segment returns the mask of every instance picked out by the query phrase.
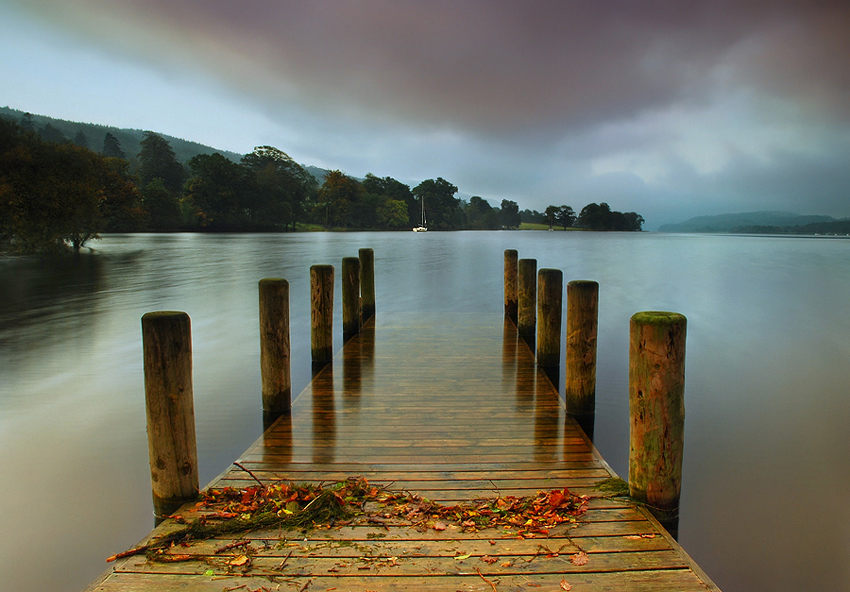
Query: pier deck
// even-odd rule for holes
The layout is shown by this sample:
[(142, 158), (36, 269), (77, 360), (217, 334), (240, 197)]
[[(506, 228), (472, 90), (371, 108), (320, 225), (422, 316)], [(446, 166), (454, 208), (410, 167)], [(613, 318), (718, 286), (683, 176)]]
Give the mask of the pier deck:
[[(576, 524), (554, 527), (547, 536), (524, 538), (514, 530), (485, 529), (470, 534), (452, 526), (441, 530), (375, 524), (308, 531), (256, 531), (247, 536), (253, 553), (251, 568), (245, 574), (226, 566), (227, 554), (213, 554), (229, 540), (209, 541), (192, 546), (207, 550), (208, 557), (175, 563), (149, 562), (143, 555), (120, 559), (90, 590), (103, 591), (211, 590), (376, 591), (427, 590), (504, 592), (510, 590), (639, 591), (712, 591), (718, 589), (647, 511), (620, 500), (601, 498), (593, 486), (613, 472), (565, 412), (555, 387), (534, 364), (533, 354), (510, 325), (503, 327), (498, 315), (431, 317), (394, 316), (364, 328), (294, 401), (291, 415), (277, 421), (237, 462), (262, 481), (333, 482), (360, 475), (373, 483), (416, 493), (435, 501), (450, 503), (484, 497), (529, 495), (566, 487), (576, 493), (594, 496)], [(234, 465), (210, 485), (217, 487), (254, 485), (252, 476)], [(583, 566), (571, 561), (582, 550), (588, 555)], [(166, 520), (152, 536), (174, 527)]]

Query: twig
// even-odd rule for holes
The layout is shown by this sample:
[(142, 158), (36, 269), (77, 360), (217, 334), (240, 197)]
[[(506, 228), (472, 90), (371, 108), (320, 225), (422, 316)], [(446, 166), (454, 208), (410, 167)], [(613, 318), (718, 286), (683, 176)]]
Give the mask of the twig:
[(213, 554), (221, 553), (235, 548), (248, 545), (251, 542), (247, 540), (242, 540), (240, 541), (232, 542), (216, 549)]
[(488, 584), (492, 587), (493, 591), (494, 592), (498, 592), (496, 587), (494, 583), (483, 576), (479, 568), (476, 568), (476, 571), (481, 578)]
[(265, 487), (265, 485), (255, 474), (238, 462), (234, 461), (232, 464), (242, 470), (248, 473), (261, 487)]
[(312, 582), (312, 579), (308, 579), (299, 591), (300, 592), (304, 592), (309, 586)]
[(288, 554), (285, 558), (275, 569), (275, 571), (282, 571), (287, 562), (293, 553), (294, 550), (290, 550)]
[(224, 587), (223, 592), (231, 592), (238, 589), (247, 588), (247, 584), (243, 584), (238, 586), (225, 588)]
[(497, 499), (501, 498), (501, 494), (500, 490), (497, 485), (496, 485), (492, 479), (488, 479), (488, 480), (493, 487), (497, 495)]

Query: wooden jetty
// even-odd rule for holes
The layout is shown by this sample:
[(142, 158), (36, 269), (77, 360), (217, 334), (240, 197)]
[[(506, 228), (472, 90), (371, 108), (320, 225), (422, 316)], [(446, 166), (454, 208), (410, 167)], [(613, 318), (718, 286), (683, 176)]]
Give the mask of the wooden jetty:
[[(291, 413), (283, 415), (237, 462), (250, 473), (235, 465), (209, 484), (213, 487), (253, 485), (256, 481), (334, 482), (354, 476), (447, 504), (484, 497), (528, 495), (567, 487), (573, 492), (591, 497), (587, 510), (575, 522), (550, 529), (548, 536), (524, 537), (509, 529), (485, 529), (470, 533), (451, 526), (442, 531), (398, 525), (369, 524), (304, 531), (257, 530), (245, 536), (252, 551), (251, 567), (245, 573), (227, 564), (233, 555), (214, 553), (234, 539), (195, 543), (193, 553), (207, 556), (174, 563), (151, 562), (141, 555), (120, 559), (88, 590), (101, 591), (209, 590), (380, 591), (422, 590), (500, 592), (518, 590), (631, 591), (698, 591), (719, 590), (646, 509), (620, 499), (602, 497), (594, 486), (614, 473), (565, 410), (556, 388), (535, 364), (534, 353), (518, 335), (512, 321), (496, 315), (382, 315), (353, 337), (292, 403)], [(152, 538), (175, 527), (169, 519), (150, 533)], [(583, 550), (587, 562), (573, 560)]]

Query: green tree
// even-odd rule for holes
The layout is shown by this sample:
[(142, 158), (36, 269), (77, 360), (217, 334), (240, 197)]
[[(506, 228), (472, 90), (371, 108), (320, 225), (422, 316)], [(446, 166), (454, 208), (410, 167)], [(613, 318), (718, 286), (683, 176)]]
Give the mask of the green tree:
[(377, 213), (377, 217), (378, 223), (381, 228), (396, 229), (409, 228), (410, 224), (407, 204), (403, 200), (388, 199), (379, 206)]
[[(420, 205), (424, 199), (426, 215), (429, 227), (438, 230), (449, 230), (456, 229), (461, 227), (463, 213), (460, 209), (460, 200), (453, 196), (458, 192), (458, 188), (439, 176), (436, 180), (430, 179), (424, 181), (411, 190)], [(416, 220), (420, 219), (417, 214)]]
[(479, 196), (472, 196), (465, 210), (467, 227), (477, 230), (489, 230), (498, 229), (500, 225), (499, 220), (499, 212), (495, 209), (484, 199)]
[(103, 156), (110, 158), (117, 158), (126, 159), (126, 156), (121, 147), (120, 143), (116, 137), (107, 131), (104, 137), (102, 152)]
[(409, 227), (418, 226), (420, 221), (420, 206), (418, 201), (413, 195), (409, 186), (391, 177), (380, 178), (368, 172), (362, 184), (363, 188), (367, 193), (377, 195), (389, 200), (401, 201), (406, 204), (408, 212), (408, 222), (401, 227)]
[(576, 218), (574, 210), (570, 206), (562, 205), (557, 210), (555, 217), (558, 223), (562, 226), (564, 230), (573, 226)]
[(326, 212), (326, 220), (328, 225), (347, 228), (361, 226), (361, 215), (360, 211), (363, 191), (359, 183), (338, 170), (333, 170), (328, 172), (322, 185), (319, 189), (318, 196), (319, 203), (324, 205)]
[(557, 216), (559, 208), (553, 205), (549, 205), (544, 212), (546, 221), (551, 229), (557, 221)]
[(72, 142), (77, 146), (88, 149), (89, 147), (89, 142), (88, 138), (84, 132), (80, 128), (76, 133)]
[(315, 192), (317, 184), (313, 176), (284, 152), (271, 146), (261, 146), (242, 158), (242, 163), (249, 171), (249, 189), (251, 196), (248, 205), (254, 224), (270, 227), (280, 226), (286, 229), (295, 230), (296, 223), (304, 219), (307, 203)]
[(248, 173), (247, 167), (235, 163), (218, 153), (210, 155), (202, 154), (194, 156), (187, 163), (192, 175), (186, 185), (186, 192), (184, 202), (192, 226), (202, 229), (217, 230), (248, 230), (251, 226), (253, 217), (247, 203), (249, 194), (246, 178)]
[(177, 230), (181, 222), (181, 212), (176, 194), (168, 189), (161, 178), (155, 178), (142, 188), (142, 204), (147, 217), (149, 229), (160, 231), (170, 231)]
[(500, 226), (504, 228), (515, 229), (519, 228), (521, 222), (521, 218), (517, 202), (505, 199), (503, 199), (501, 203), (500, 216)]
[(43, 141), (35, 135), (27, 133), (11, 122), (0, 121), (0, 238), (4, 250), (31, 252), (61, 249), (69, 245), (77, 251), (104, 229), (112, 207), (118, 208), (121, 201), (133, 192), (128, 180), (117, 175), (107, 159), (86, 149), (69, 144), (59, 144)]
[(63, 133), (48, 122), (42, 129), (40, 135), (44, 141), (58, 143), (65, 143), (69, 141), (66, 138)]
[(146, 186), (156, 179), (161, 179), (164, 187), (169, 191), (177, 195), (181, 190), (186, 177), (185, 170), (176, 157), (174, 151), (168, 142), (162, 136), (150, 131), (146, 131), (140, 145), (138, 174), (141, 186)]

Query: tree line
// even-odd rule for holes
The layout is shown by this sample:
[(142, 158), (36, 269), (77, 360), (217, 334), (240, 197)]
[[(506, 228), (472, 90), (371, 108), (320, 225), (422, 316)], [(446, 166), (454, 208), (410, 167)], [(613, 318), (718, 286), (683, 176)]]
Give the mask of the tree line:
[(645, 220), (641, 215), (635, 212), (622, 212), (611, 210), (609, 204), (603, 202), (599, 204), (593, 203), (587, 204), (577, 215), (572, 207), (564, 205), (560, 206), (549, 205), (542, 213), (535, 210), (523, 210), (520, 214), (523, 223), (547, 224), (551, 228), (559, 226), (565, 230), (569, 228), (574, 228), (598, 231), (641, 231)]
[[(292, 231), (310, 225), (324, 228), (398, 230), (420, 226), (423, 200), (428, 229), (439, 230), (484, 229), (518, 229), (523, 217), (516, 202), (503, 199), (499, 208), (477, 195), (467, 201), (457, 197), (458, 188), (441, 177), (425, 180), (412, 188), (396, 179), (368, 174), (361, 181), (336, 170), (328, 171), (321, 182), (281, 150), (271, 146), (260, 146), (237, 162), (218, 153), (193, 155), (184, 165), (178, 160), (168, 141), (154, 132), (145, 132), (132, 168), (117, 138), (107, 131), (99, 152), (87, 147), (80, 138), (73, 142), (54, 132), (49, 123), (38, 133), (26, 118), (19, 123), (0, 117), (0, 251), (23, 252), (58, 250), (68, 245), (78, 251), (86, 242), (104, 232), (185, 231), (227, 232)], [(641, 216), (614, 212), (605, 204), (588, 204), (577, 217), (568, 206), (546, 208), (548, 222), (597, 229), (640, 230)]]

